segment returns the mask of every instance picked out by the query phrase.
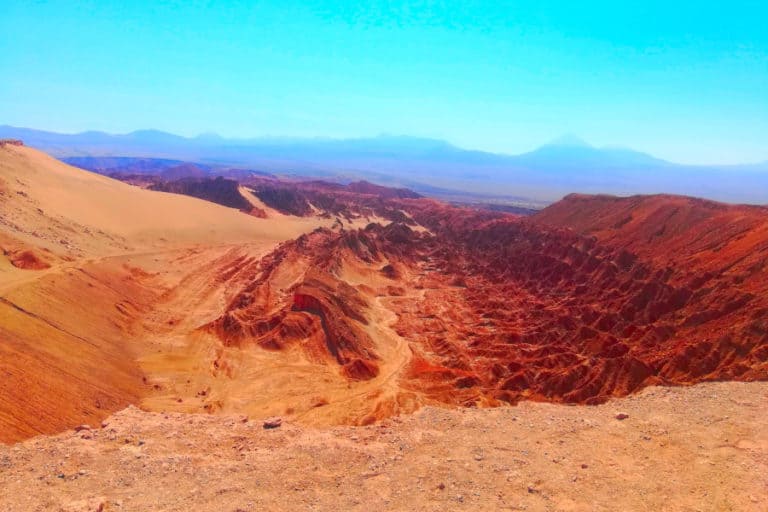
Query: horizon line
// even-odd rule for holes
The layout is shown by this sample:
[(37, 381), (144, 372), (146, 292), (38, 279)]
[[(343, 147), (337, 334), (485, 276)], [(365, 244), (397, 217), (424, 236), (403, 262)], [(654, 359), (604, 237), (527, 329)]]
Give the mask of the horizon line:
[[(599, 151), (609, 151), (614, 150), (627, 151), (648, 156), (661, 162), (678, 166), (695, 167), (734, 167), (768, 165), (768, 157), (764, 160), (731, 162), (689, 163), (678, 162), (655, 156), (653, 152), (638, 149), (621, 144), (607, 144), (598, 146), (586, 141), (580, 136), (571, 132), (565, 132), (538, 145), (529, 150), (518, 153), (504, 152), (465, 147), (443, 138), (400, 133), (380, 132), (374, 135), (342, 136), (319, 135), (309, 136), (285, 135), (224, 136), (212, 131), (199, 133), (195, 135), (185, 135), (154, 128), (141, 128), (121, 133), (98, 130), (87, 130), (72, 132), (67, 132), (21, 126), (2, 124), (0, 128), (7, 128), (33, 131), (65, 136), (73, 136), (89, 134), (99, 134), (115, 137), (154, 132), (159, 134), (168, 135), (189, 141), (206, 138), (217, 138), (225, 141), (242, 142), (266, 140), (323, 141), (360, 141), (387, 138), (396, 138), (429, 141), (441, 143), (462, 151), (481, 153), (500, 156), (514, 157), (529, 154), (547, 147), (556, 147), (587, 148)], [(562, 140), (570, 140), (573, 142), (558, 143)]]

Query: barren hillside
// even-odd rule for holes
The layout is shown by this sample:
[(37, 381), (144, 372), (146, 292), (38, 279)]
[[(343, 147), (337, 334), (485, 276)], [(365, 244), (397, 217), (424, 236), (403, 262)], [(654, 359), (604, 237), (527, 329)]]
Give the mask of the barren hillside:
[(2, 292), (5, 379), (0, 395), (3, 440), (17, 440), (38, 433), (53, 433), (86, 421), (96, 421), (132, 403), (152, 411), (276, 415), (307, 425), (367, 424), (427, 406), (502, 406), (528, 400), (594, 404), (656, 384), (690, 384), (713, 380), (763, 380), (768, 378), (768, 307), (765, 276), (766, 210), (668, 196), (624, 199), (572, 196), (531, 218), (451, 206), (406, 192), (357, 183), (348, 186), (251, 177), (247, 185), (226, 189), (263, 214), (261, 218), (190, 197), (145, 190), (73, 168), (25, 147), (2, 147), (4, 262)]

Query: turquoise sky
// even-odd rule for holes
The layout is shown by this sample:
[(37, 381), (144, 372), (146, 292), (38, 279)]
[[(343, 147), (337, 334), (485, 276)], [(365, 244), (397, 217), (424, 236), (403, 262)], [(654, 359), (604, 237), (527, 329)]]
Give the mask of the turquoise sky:
[(443, 138), (464, 147), (512, 153), (525, 151), (569, 131), (596, 144), (630, 146), (677, 162), (730, 163), (768, 160), (768, 1), (528, 1), (423, 1), (419, 2), (261, 1), (242, 2), (192, 1), (3, 1), (0, 7), (0, 123), (73, 133), (90, 129), (118, 132), (151, 127), (187, 135), (213, 131), (226, 136), (288, 135), (350, 137), (392, 133)]

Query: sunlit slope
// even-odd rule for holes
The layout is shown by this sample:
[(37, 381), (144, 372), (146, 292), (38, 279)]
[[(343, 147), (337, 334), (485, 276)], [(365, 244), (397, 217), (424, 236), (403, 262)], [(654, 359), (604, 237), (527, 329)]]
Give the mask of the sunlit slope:
[(67, 165), (41, 152), (25, 147), (3, 146), (0, 150), (0, 165), (2, 228), (32, 243), (53, 249), (74, 250), (87, 255), (100, 255), (121, 253), (131, 249), (165, 247), (172, 244), (236, 242), (263, 239), (279, 240), (296, 236), (306, 229), (306, 222), (296, 221), (277, 224), (247, 216), (236, 210), (185, 196), (149, 191)]
[(252, 217), (236, 210), (189, 197), (144, 190), (67, 165), (31, 148), (0, 145), (0, 376), (0, 442), (20, 439), (39, 433), (50, 433), (85, 422), (94, 423), (108, 414), (138, 400), (148, 389), (145, 373), (136, 361), (137, 353), (145, 353), (153, 337), (134, 328), (155, 307), (158, 298), (188, 271), (173, 262), (180, 251), (197, 251), (196, 247), (241, 246), (243, 251), (260, 252), (318, 226), (319, 219), (282, 219), (278, 222)]

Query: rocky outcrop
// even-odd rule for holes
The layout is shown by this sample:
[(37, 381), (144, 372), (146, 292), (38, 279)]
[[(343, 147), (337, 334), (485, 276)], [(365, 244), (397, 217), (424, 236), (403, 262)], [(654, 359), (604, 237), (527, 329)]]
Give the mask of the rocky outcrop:
[(195, 197), (240, 210), (251, 213), (253, 207), (240, 193), (238, 189), (239, 186), (237, 181), (227, 179), (220, 177), (212, 179), (201, 179), (193, 178), (181, 179), (173, 181), (161, 181), (149, 186), (149, 189), (158, 191), (176, 193)]
[(36, 251), (30, 249), (9, 253), (6, 255), (13, 266), (21, 269), (32, 270), (43, 270), (51, 267), (50, 263)]
[[(741, 244), (748, 252), (729, 251), (712, 257), (694, 244), (704, 236), (712, 243), (726, 247), (731, 229), (727, 226), (716, 235), (676, 228), (689, 236), (688, 261), (702, 261), (703, 270), (669, 264), (681, 254), (659, 244), (651, 254), (631, 252), (632, 244), (607, 243), (539, 222), (508, 218), (488, 219), (486, 215), (436, 210), (430, 215), (423, 211), (413, 214), (436, 234), (428, 240), (429, 264), (425, 266), (426, 297), (413, 314), (401, 315), (398, 330), (404, 336), (421, 340), (429, 369), (422, 363), (414, 364), (412, 374), (418, 385), (431, 386), (436, 392), (449, 393), (434, 382), (436, 374), (453, 381), (452, 401), (470, 400), (489, 392), (492, 398), (515, 402), (521, 398), (592, 403), (632, 392), (651, 383), (688, 384), (709, 380), (731, 379), (748, 380), (768, 378), (766, 327), (763, 320), (768, 304), (762, 261), (767, 253), (761, 248), (768, 240), (763, 229), (768, 216), (761, 210), (750, 231), (739, 230)], [(463, 285), (452, 290), (449, 286), (458, 274)], [(720, 223), (698, 214), (704, 225)], [(728, 275), (739, 267), (738, 276)], [(451, 307), (434, 307), (439, 302)]]
[(262, 182), (253, 188), (254, 194), (267, 206), (288, 215), (301, 216), (305, 216), (310, 215), (313, 211), (304, 195), (294, 188), (270, 182)]
[(375, 217), (411, 225), (416, 224), (404, 210), (405, 202), (418, 200), (421, 196), (407, 189), (395, 189), (376, 185), (362, 181), (344, 185), (320, 181), (289, 182), (266, 179), (252, 179), (248, 183), (256, 196), (268, 206), (288, 215), (301, 216), (319, 215), (325, 217), (342, 217), (348, 220)]
[[(320, 364), (337, 364), (342, 374), (353, 380), (367, 380), (378, 375), (378, 360), (373, 341), (364, 329), (368, 322), (365, 311), (368, 305), (358, 291), (335, 275), (340, 252), (354, 252), (356, 246), (358, 256), (363, 253), (366, 243), (326, 229), (319, 229), (294, 241), (287, 242), (262, 260), (253, 271), (257, 277), (235, 297), (222, 316), (205, 328), (216, 333), (225, 345), (236, 346), (255, 344), (269, 350), (281, 350), (291, 346), (300, 346), (307, 356)], [(377, 250), (369, 243), (368, 257)]]
[[(398, 318), (394, 328), (414, 351), (402, 386), (432, 399), (457, 404), (490, 404), (528, 399), (590, 404), (627, 394), (651, 384), (684, 384), (723, 379), (751, 380), (768, 378), (768, 291), (763, 270), (768, 236), (762, 231), (767, 215), (759, 208), (735, 230), (727, 226), (715, 234), (665, 225), (678, 236), (658, 236), (653, 252), (633, 241), (647, 228), (628, 230), (625, 242), (582, 234), (541, 221), (552, 212), (526, 219), (498, 212), (454, 207), (426, 199), (388, 199), (385, 207), (430, 230), (419, 233), (403, 222), (373, 223), (364, 229), (337, 233), (322, 230), (283, 247), (269, 258), (270, 270), (217, 323), (215, 329), (228, 342), (254, 341), (271, 349), (302, 342), (307, 352), (337, 363), (348, 378), (368, 378), (376, 373), (375, 341), (364, 332), (366, 304), (356, 289), (340, 279), (343, 261), (356, 260), (390, 283), (384, 289)], [(282, 296), (272, 292), (269, 275), (295, 267), (306, 268)], [(717, 226), (723, 208), (704, 205), (706, 210), (678, 214), (703, 226)], [(628, 213), (591, 212), (594, 217), (626, 231), (633, 223), (616, 221)], [(348, 214), (372, 204), (364, 193), (355, 207), (348, 207), (353, 196), (341, 194), (336, 200)], [(675, 264), (682, 255), (699, 266)], [(656, 224), (660, 214), (648, 215), (648, 224)], [(736, 240), (749, 252), (737, 251)], [(303, 188), (296, 197), (308, 197)], [(685, 245), (678, 237), (689, 236)]]

